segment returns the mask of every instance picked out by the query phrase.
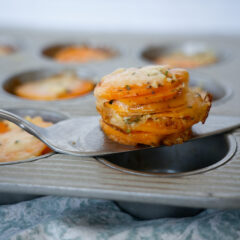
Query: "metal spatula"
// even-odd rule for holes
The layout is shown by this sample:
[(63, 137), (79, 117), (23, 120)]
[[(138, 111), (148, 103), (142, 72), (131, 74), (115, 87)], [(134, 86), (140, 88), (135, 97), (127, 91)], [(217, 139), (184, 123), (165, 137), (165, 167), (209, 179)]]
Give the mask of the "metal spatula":
[[(99, 116), (89, 116), (67, 119), (47, 128), (41, 128), (10, 112), (0, 109), (0, 118), (8, 120), (14, 123), (31, 134), (37, 137), (52, 149), (53, 151), (72, 155), (83, 156), (99, 156), (116, 153), (138, 150), (151, 147), (143, 146), (127, 146), (116, 143), (108, 139), (101, 130), (99, 124)], [(204, 125), (200, 123), (193, 126), (193, 137), (191, 140), (226, 132), (236, 128), (240, 127), (240, 117), (214, 115), (210, 115)]]

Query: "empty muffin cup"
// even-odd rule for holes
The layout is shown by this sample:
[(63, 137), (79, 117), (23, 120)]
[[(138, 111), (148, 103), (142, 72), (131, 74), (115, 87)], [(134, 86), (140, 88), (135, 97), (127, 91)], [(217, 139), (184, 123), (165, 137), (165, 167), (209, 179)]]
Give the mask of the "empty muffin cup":
[(21, 98), (29, 100), (48, 101), (53, 101), (73, 99), (83, 97), (88, 95), (93, 90), (95, 85), (94, 80), (94, 76), (89, 70), (85, 69), (68, 69), (50, 68), (41, 69), (25, 72), (9, 77), (3, 84), (3, 88), (6, 92)]
[(236, 143), (235, 139), (232, 135), (229, 134), (225, 135), (217, 135), (196, 140), (186, 142), (182, 144), (175, 145), (168, 147), (164, 146), (150, 149), (111, 155), (101, 158), (97, 158), (99, 161), (107, 166), (120, 171), (131, 174), (144, 176), (167, 177), (176, 177), (188, 175), (197, 174), (211, 170), (220, 166), (229, 161), (236, 151)]
[(47, 47), (42, 51), (43, 56), (54, 60), (58, 62), (59, 63), (85, 63), (97, 61), (103, 61), (116, 56), (117, 54), (118, 53), (114, 50), (108, 47), (95, 46), (86, 44), (79, 44), (73, 43), (75, 44), (58, 44)]
[[(12, 135), (7, 137), (6, 134), (2, 133), (6, 136), (1, 140), (5, 141), (9, 141), (8, 147), (13, 145), (18, 149), (14, 151), (14, 155), (18, 155), (17, 154), (17, 150), (20, 157), (18, 161), (15, 157), (14, 160), (9, 159), (12, 153), (11, 154), (11, 149), (6, 152), (5, 152), (3, 156), (4, 160), (0, 159), (0, 165), (10, 164), (14, 164), (32, 161), (47, 157), (53, 154), (53, 152), (51, 151), (46, 151), (47, 149), (45, 145), (38, 147), (42, 148), (38, 151), (42, 154), (36, 157), (32, 157), (25, 159), (20, 158), (23, 156), (25, 156), (24, 151), (20, 145), (21, 144), (23, 144), (20, 138), (22, 138), (16, 134), (20, 132), (15, 132), (14, 139), (9, 139)], [(37, 117), (38, 117), (42, 118), (40, 120), (45, 122), (43, 123), (51, 123), (53, 124), (63, 120), (67, 119), (66, 115), (58, 112), (40, 109), (16, 108), (10, 108), (8, 109), (4, 109), (22, 117), (29, 117), (33, 119)], [(35, 144), (37, 142), (33, 139), (31, 139), (29, 138), (27, 144), (25, 141), (23, 147), (26, 146), (29, 148), (29, 146), (31, 146), (33, 140)], [(33, 154), (32, 155), (30, 151), (26, 156), (35, 155), (35, 149), (33, 152)], [(20, 130), (21, 134), (25, 133), (24, 130)], [(9, 158), (7, 161), (6, 158), (7, 155)], [(15, 138), (17, 139), (18, 136), (19, 140), (15, 140)], [(13, 144), (11, 144), (11, 141), (13, 141)], [(36, 137), (30, 136), (34, 138)], [(41, 153), (40, 150), (42, 151)]]

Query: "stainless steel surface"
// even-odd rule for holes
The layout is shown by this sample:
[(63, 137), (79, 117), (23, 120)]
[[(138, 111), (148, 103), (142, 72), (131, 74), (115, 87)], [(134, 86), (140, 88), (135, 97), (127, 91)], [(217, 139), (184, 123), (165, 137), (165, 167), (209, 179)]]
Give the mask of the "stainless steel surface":
[[(61, 121), (48, 128), (42, 128), (35, 125), (17, 115), (5, 110), (0, 109), (0, 118), (8, 120), (14, 123), (31, 134), (38, 138), (49, 146), (53, 151), (78, 156), (100, 156), (139, 150), (142, 149), (147, 149), (152, 148), (147, 146), (130, 146), (119, 144), (108, 139), (101, 130), (99, 124), (99, 117), (89, 116), (74, 118)], [(201, 123), (194, 125), (192, 129), (193, 133), (193, 137), (190, 141), (203, 138), (207, 136), (211, 136), (229, 131), (239, 127), (240, 125), (240, 117), (220, 116), (210, 115), (204, 124)], [(201, 152), (197, 153), (201, 155)]]
[[(205, 138), (187, 142), (181, 145), (176, 145), (169, 147), (155, 148), (133, 152), (123, 153), (116, 155), (110, 155), (103, 158), (96, 158), (102, 163), (112, 168), (126, 173), (144, 176), (167, 177), (179, 177), (202, 173), (218, 167), (229, 161), (236, 151), (236, 140), (230, 135), (217, 135)], [(218, 148), (218, 152), (214, 150)]]
[[(70, 196), (100, 198), (136, 202), (154, 203), (175, 206), (214, 208), (235, 208), (240, 207), (240, 152), (238, 148), (232, 159), (219, 167), (203, 173), (181, 177), (169, 177), (161, 178), (140, 176), (128, 174), (107, 167), (90, 157), (80, 157), (61, 154), (56, 154), (37, 161), (12, 165), (0, 166), (0, 191), (6, 192), (32, 194), (52, 194)], [(155, 34), (141, 35), (109, 34), (75, 33), (60, 33), (2, 30), (1, 35), (10, 35), (15, 39), (27, 43), (24, 48), (9, 57), (0, 59), (0, 80), (2, 84), (8, 79), (17, 74), (45, 68), (60, 67), (85, 68), (96, 73), (97, 79), (119, 67), (142, 66), (150, 63), (141, 57), (142, 51), (149, 46), (158, 45), (178, 44), (189, 40), (206, 42), (222, 52), (229, 52), (230, 56), (226, 60), (201, 68), (202, 79), (209, 76), (222, 86), (226, 85), (233, 90), (232, 96), (212, 107), (211, 114), (227, 116), (240, 116), (239, 104), (240, 100), (240, 82), (238, 78), (239, 59), (240, 59), (239, 37), (215, 36), (159, 35)], [(89, 42), (93, 44), (108, 46), (119, 51), (119, 55), (112, 59), (102, 62), (86, 64), (59, 64), (42, 56), (42, 49), (46, 47), (60, 42), (64, 43), (73, 42)], [(20, 107), (31, 108), (38, 108), (65, 113), (71, 117), (90, 116), (96, 116), (95, 100), (91, 94), (86, 98), (78, 98), (70, 100), (49, 102), (41, 101), (31, 101), (15, 97), (4, 90), (0, 88), (0, 108)], [(240, 131), (236, 129), (233, 133), (239, 146), (240, 140)]]

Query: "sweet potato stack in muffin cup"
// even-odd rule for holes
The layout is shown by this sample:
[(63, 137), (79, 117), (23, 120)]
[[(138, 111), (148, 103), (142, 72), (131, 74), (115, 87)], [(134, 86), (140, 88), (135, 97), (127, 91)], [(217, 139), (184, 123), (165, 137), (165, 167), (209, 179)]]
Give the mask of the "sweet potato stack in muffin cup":
[(113, 57), (113, 55), (109, 50), (102, 48), (96, 48), (83, 45), (82, 46), (72, 45), (73, 46), (68, 46), (64, 47), (58, 51), (57, 52), (54, 56), (54, 59), (58, 61), (58, 62), (67, 63), (75, 62), (76, 63), (84, 63), (92, 61), (101, 61)]
[[(51, 149), (38, 139), (25, 131), (13, 123), (5, 120), (0, 122), (0, 162), (10, 162), (24, 160), (40, 156), (48, 153), (52, 151)], [(49, 127), (53, 125), (53, 123), (44, 121), (40, 116), (32, 117), (26, 116), (25, 119), (40, 127), (44, 128)]]
[(50, 75), (49, 77), (43, 78), (36, 81), (30, 81), (20, 84), (14, 88), (14, 93), (18, 96), (26, 99), (33, 100), (43, 100), (48, 101), (59, 100), (70, 99), (82, 96), (87, 94), (92, 91), (94, 87), (94, 83), (88, 79), (83, 79), (78, 76), (76, 72), (72, 71), (64, 71), (57, 74)]
[(156, 65), (157, 64), (162, 64), (166, 63), (172, 66), (176, 67), (191, 68), (195, 68), (212, 64), (217, 62), (218, 61), (217, 57), (214, 52), (210, 51), (206, 51), (198, 53), (192, 54), (185, 54), (184, 52), (178, 51), (172, 53), (157, 57), (155, 60)]
[(111, 140), (128, 145), (136, 145), (141, 144), (154, 146), (165, 145), (171, 145), (183, 142), (191, 138), (191, 126), (201, 121), (203, 124), (207, 117), (211, 106), (211, 96), (207, 93), (198, 88), (192, 88), (188, 87), (189, 75), (185, 69), (170, 68), (167, 66), (155, 65), (138, 68), (118, 69), (112, 73), (103, 77), (95, 89), (94, 94), (96, 98), (96, 103), (97, 109), (101, 116), (100, 124), (102, 129)]

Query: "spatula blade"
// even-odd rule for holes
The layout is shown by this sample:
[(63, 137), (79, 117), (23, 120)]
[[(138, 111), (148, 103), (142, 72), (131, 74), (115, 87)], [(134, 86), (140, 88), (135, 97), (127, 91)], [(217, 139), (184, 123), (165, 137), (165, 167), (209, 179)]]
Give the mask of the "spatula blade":
[[(99, 124), (99, 117), (95, 116), (90, 116), (86, 117), (82, 117), (66, 120), (50, 127), (46, 137), (50, 140), (52, 145), (54, 146), (54, 150), (58, 152), (81, 156), (101, 156), (111, 154), (138, 150), (151, 147), (145, 146), (128, 146), (116, 143), (107, 138), (105, 134), (101, 130)], [(205, 137), (229, 131), (240, 126), (240, 118), (238, 117), (210, 115), (207, 120), (204, 124), (199, 123), (193, 126), (193, 137), (191, 140)]]

